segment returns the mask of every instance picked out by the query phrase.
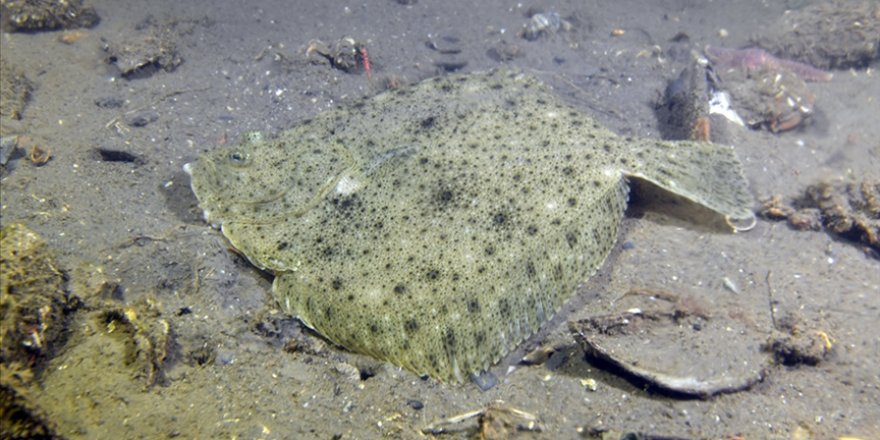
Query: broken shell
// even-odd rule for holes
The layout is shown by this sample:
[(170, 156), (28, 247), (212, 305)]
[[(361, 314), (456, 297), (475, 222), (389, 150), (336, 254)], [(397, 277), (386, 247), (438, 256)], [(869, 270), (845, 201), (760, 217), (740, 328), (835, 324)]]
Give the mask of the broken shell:
[(41, 166), (47, 163), (51, 158), (51, 153), (49, 149), (44, 149), (34, 144), (29, 151), (29, 158), (33, 164), (37, 166)]
[(552, 12), (540, 13), (534, 14), (521, 32), (520, 35), (527, 40), (532, 41), (536, 40), (543, 35), (556, 32), (562, 27), (564, 22), (558, 13)]
[(581, 379), (581, 384), (589, 391), (596, 391), (598, 387), (598, 384), (596, 380), (592, 378), (588, 378), (586, 379)]

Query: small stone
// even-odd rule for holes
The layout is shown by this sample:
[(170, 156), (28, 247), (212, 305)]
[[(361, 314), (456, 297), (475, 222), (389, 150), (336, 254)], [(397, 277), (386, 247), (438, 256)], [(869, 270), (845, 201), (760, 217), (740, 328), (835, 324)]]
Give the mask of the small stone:
[(483, 371), (483, 372), (472, 374), (472, 380), (478, 387), (482, 391), (487, 391), (493, 388), (497, 383), (497, 377), (492, 373), (487, 371)]
[(116, 97), (103, 97), (101, 98), (97, 98), (94, 102), (97, 107), (110, 109), (119, 108), (124, 105), (124, 100)]
[(408, 399), (407, 401), (407, 405), (416, 410), (420, 410), (423, 409), (424, 405), (421, 401), (414, 399)]
[(586, 378), (588, 379), (581, 379), (581, 384), (589, 391), (593, 392), (597, 390), (598, 386), (597, 382), (595, 379), (591, 378)]
[(0, 165), (5, 166), (9, 161), (18, 147), (18, 136), (3, 136), (0, 140)]
[(224, 350), (216, 353), (215, 361), (218, 366), (224, 366), (232, 364), (235, 360), (235, 356), (234, 352)]
[(159, 116), (157, 112), (151, 111), (141, 111), (133, 114), (126, 118), (126, 124), (133, 127), (143, 127), (149, 124), (158, 120)]

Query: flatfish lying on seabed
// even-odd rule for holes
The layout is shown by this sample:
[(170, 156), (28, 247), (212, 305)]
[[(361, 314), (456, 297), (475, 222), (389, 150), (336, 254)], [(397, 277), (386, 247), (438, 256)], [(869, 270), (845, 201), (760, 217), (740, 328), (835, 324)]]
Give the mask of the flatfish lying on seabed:
[(275, 273), (273, 290), (281, 308), (342, 347), (394, 363), (415, 373), (457, 383), (491, 366), (546, 322), (600, 266), (614, 244), (628, 197), (627, 177), (643, 180), (718, 214), (736, 231), (754, 226), (753, 201), (737, 157), (731, 147), (707, 143), (621, 138), (562, 100), (531, 75), (500, 69), (487, 72), (439, 77), (374, 96), (316, 116), (271, 139), (251, 135), (239, 146), (211, 151), (185, 167), (207, 221), (219, 227), (230, 243), (257, 267)]

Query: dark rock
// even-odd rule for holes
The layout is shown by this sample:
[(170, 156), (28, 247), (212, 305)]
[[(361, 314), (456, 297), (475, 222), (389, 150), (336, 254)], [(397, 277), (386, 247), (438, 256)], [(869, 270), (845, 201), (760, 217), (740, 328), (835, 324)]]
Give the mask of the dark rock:
[(124, 100), (114, 97), (101, 97), (103, 98), (98, 98), (94, 101), (95, 105), (101, 108), (113, 109), (122, 107), (124, 104)]
[(126, 124), (133, 127), (142, 127), (147, 125), (157, 120), (159, 116), (157, 112), (146, 110), (148, 111), (143, 111), (137, 112), (125, 118)]

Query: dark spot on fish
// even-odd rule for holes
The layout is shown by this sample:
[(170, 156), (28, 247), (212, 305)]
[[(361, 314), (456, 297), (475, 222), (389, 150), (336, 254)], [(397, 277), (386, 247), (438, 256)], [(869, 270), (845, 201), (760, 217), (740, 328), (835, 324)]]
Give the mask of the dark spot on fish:
[(331, 202), (338, 208), (343, 211), (348, 211), (353, 207), (359, 204), (358, 200), (356, 195), (352, 195), (347, 197), (339, 197), (333, 198)]
[(429, 129), (433, 127), (435, 125), (436, 119), (436, 118), (432, 116), (422, 120), (420, 123), (420, 127), (423, 129)]
[(563, 273), (563, 268), (561, 263), (557, 263), (557, 264), (554, 268), (553, 273), (554, 279), (559, 280), (563, 278), (564, 271)]
[(506, 318), (511, 316), (511, 310), (510, 305), (507, 299), (506, 298), (502, 298), (499, 302), (499, 306), (498, 307), (501, 317)]
[(394, 293), (398, 294), (402, 294), (406, 292), (406, 286), (402, 284), (397, 284), (393, 289)]
[(451, 201), (453, 198), (453, 192), (449, 190), (442, 190), (439, 195), (439, 199), (440, 201), (445, 203)]
[(566, 241), (569, 246), (569, 247), (574, 248), (578, 241), (577, 235), (573, 232), (566, 232), (565, 237)]
[(481, 331), (479, 331), (475, 333), (474, 338), (475, 341), (477, 346), (481, 346), (483, 342), (484, 340), (485, 342), (485, 333)]
[(419, 330), (419, 326), (418, 322), (414, 319), (410, 319), (405, 322), (404, 326), (405, 330), (409, 333), (413, 333)]
[(476, 313), (480, 311), (480, 305), (478, 300), (476, 299), (472, 299), (467, 301), (467, 308), (470, 313)]
[(454, 331), (450, 327), (446, 332), (444, 336), (444, 347), (449, 354), (454, 353), (454, 348), (456, 343), (456, 339)]

